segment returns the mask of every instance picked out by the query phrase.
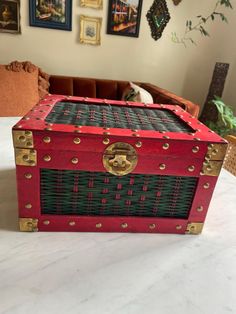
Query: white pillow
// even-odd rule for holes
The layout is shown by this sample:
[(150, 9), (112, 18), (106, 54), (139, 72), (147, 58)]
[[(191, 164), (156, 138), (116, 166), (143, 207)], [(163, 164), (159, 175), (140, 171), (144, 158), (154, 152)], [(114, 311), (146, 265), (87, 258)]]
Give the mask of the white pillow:
[(150, 104), (154, 103), (153, 102), (153, 98), (151, 94), (146, 90), (135, 84), (131, 82), (130, 81), (129, 86), (125, 91), (122, 97), (122, 100), (132, 101), (136, 102), (140, 102)]

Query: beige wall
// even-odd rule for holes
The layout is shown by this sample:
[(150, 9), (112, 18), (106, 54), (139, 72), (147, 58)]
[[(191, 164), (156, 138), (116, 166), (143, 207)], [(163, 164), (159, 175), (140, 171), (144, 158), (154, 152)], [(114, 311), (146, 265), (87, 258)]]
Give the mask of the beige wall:
[[(236, 85), (236, 42), (235, 38), (236, 22), (236, 11), (224, 10), (229, 20), (229, 25), (219, 22), (209, 23), (208, 28), (211, 38), (202, 38), (198, 33), (194, 37), (198, 43), (197, 47), (190, 44), (188, 48), (172, 43), (170, 37), (172, 30), (180, 33), (184, 31), (186, 19), (200, 14), (209, 13), (217, 0), (183, 0), (179, 6), (174, 6), (172, 0), (167, 0), (169, 8), (172, 17), (161, 39), (155, 42), (151, 37), (148, 24), (145, 15), (153, 0), (143, 0), (143, 7), (139, 39), (121, 36), (106, 35), (107, 10), (108, 0), (104, 0), (104, 6), (103, 10), (86, 9), (79, 7), (79, 0), (73, 0), (73, 32), (29, 27), (28, 8), (28, 1), (21, 0), (21, 17), (22, 35), (16, 35), (0, 33), (0, 63), (7, 63), (14, 60), (30, 60), (49, 73), (54, 74), (72, 75), (105, 78), (146, 81), (151, 82), (201, 104), (203, 103), (207, 94), (215, 62), (230, 62), (230, 69), (224, 94), (225, 101), (232, 104), (236, 107), (236, 99), (234, 89)], [(84, 14), (103, 17), (102, 34), (102, 45), (98, 47), (80, 44), (78, 39), (79, 35), (79, 14)]]

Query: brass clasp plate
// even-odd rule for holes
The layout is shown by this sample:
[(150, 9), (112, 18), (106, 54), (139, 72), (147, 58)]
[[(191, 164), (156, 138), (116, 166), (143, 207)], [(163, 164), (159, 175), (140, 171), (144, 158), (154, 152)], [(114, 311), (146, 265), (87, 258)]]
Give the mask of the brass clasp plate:
[(103, 155), (103, 164), (105, 168), (108, 172), (117, 176), (123, 176), (133, 171), (135, 168), (137, 164), (138, 160), (137, 153), (133, 146), (129, 145), (131, 144), (121, 142), (117, 142), (108, 146)]

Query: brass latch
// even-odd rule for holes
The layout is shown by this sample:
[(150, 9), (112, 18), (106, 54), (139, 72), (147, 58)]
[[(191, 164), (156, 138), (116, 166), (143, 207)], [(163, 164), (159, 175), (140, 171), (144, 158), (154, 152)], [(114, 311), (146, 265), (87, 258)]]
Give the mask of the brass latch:
[(195, 223), (191, 222), (193, 223), (188, 223), (187, 228), (185, 232), (187, 234), (197, 235), (201, 233), (204, 225), (203, 223)]
[(20, 231), (27, 232), (37, 232), (38, 230), (38, 219), (28, 218), (19, 218), (19, 223)]
[(123, 176), (133, 171), (137, 165), (138, 159), (136, 151), (133, 146), (129, 145), (131, 144), (121, 142), (117, 142), (107, 147), (108, 148), (104, 151), (103, 158), (103, 164), (105, 168), (108, 172), (117, 176)]

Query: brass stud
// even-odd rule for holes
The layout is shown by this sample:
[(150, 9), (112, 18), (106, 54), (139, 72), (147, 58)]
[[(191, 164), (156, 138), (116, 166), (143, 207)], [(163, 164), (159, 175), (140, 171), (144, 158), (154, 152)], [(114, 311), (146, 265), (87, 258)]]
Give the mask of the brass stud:
[(128, 227), (128, 224), (126, 223), (122, 223), (121, 226), (124, 230), (125, 229)]
[(25, 130), (25, 134), (29, 136), (30, 135), (32, 135), (32, 132), (27, 130), (26, 132)]
[(198, 153), (200, 149), (199, 146), (194, 146), (192, 149), (193, 154), (194, 153)]
[(26, 146), (32, 147), (30, 146), (32, 146), (32, 142), (28, 141), (26, 144)]
[(209, 151), (210, 150), (214, 147), (214, 144), (209, 144), (208, 147)]
[(205, 183), (204, 185), (204, 189), (208, 189), (210, 187), (210, 183)]
[(208, 154), (205, 156), (205, 160), (209, 161), (211, 158), (210, 154)]
[(19, 141), (21, 142), (25, 142), (26, 141), (26, 137), (22, 135), (22, 136), (19, 137)]
[(29, 156), (27, 155), (23, 155), (22, 159), (27, 162), (28, 160), (29, 162)]
[(51, 138), (48, 136), (47, 136), (43, 138), (43, 142), (46, 143), (50, 143), (51, 142)]
[(216, 154), (220, 151), (218, 149), (214, 149), (212, 150), (212, 154), (213, 156), (218, 155)]
[(48, 220), (46, 220), (44, 221), (43, 222), (44, 225), (49, 225), (50, 223), (50, 221)]
[(75, 129), (77, 130), (74, 130), (75, 133), (81, 133), (81, 130)]
[(32, 178), (32, 174), (31, 173), (27, 173), (24, 175), (26, 179), (31, 179)]
[(76, 144), (80, 144), (81, 143), (81, 139), (77, 137), (75, 138), (74, 138), (73, 142)]
[(29, 203), (25, 205), (25, 208), (30, 209), (32, 208), (32, 204)]
[(106, 130), (110, 130), (110, 128), (109, 127), (105, 127), (102, 129)]
[(194, 138), (195, 141), (200, 141), (202, 139), (198, 138)]
[(162, 146), (164, 150), (170, 149), (169, 148), (170, 145), (168, 143), (164, 143), (166, 144), (162, 144), (164, 145)]
[(51, 161), (51, 156), (50, 155), (46, 155), (43, 157), (44, 161), (48, 162)]
[(110, 135), (110, 132), (103, 132), (103, 135)]
[(188, 167), (188, 171), (191, 172), (193, 172), (195, 170), (195, 166), (192, 165)]
[(142, 146), (142, 142), (140, 141), (135, 144), (135, 145), (137, 148), (141, 148)]
[(209, 170), (209, 172), (212, 171), (212, 168), (209, 164), (206, 168), (208, 172)]
[(79, 160), (78, 159), (77, 157), (73, 157), (71, 160), (71, 161), (73, 164), (77, 164)]
[(203, 210), (203, 206), (199, 206), (197, 209), (198, 212), (202, 212)]
[(108, 138), (104, 138), (103, 140), (103, 144), (106, 145), (107, 145), (111, 142), (110, 141)]
[(133, 129), (130, 131), (134, 132), (138, 132), (138, 130), (137, 129)]
[(181, 230), (182, 228), (182, 226), (181, 225), (177, 225), (176, 228), (176, 230)]
[(70, 221), (69, 224), (70, 226), (74, 226), (75, 225), (75, 221)]
[(160, 164), (159, 167), (160, 170), (165, 170), (166, 166), (165, 164)]
[(153, 230), (154, 228), (155, 230), (156, 224), (152, 223), (154, 224), (150, 224), (149, 227), (149, 229)]
[(97, 223), (96, 226), (97, 229), (100, 229), (102, 227), (102, 223)]
[(168, 136), (163, 136), (164, 139), (170, 139), (170, 137)]
[(133, 133), (132, 136), (135, 137), (139, 137), (140, 135), (136, 133)]

